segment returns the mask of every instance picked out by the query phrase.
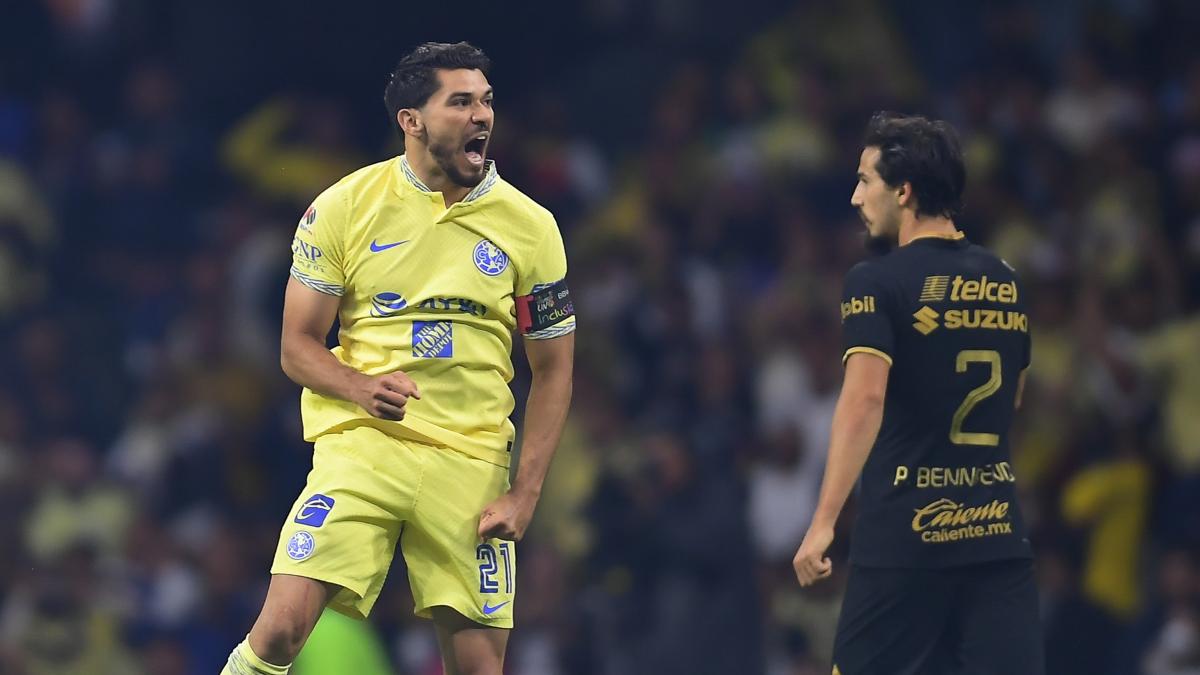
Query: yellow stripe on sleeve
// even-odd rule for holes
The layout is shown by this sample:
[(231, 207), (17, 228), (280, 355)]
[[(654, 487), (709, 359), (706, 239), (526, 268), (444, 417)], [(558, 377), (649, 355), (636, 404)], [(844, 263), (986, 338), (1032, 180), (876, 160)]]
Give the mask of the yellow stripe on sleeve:
[(855, 353), (865, 353), (874, 355), (886, 361), (889, 366), (893, 365), (893, 360), (890, 355), (880, 350), (874, 348), (862, 346), (848, 348), (844, 354), (842, 360), (843, 366), (850, 356)]

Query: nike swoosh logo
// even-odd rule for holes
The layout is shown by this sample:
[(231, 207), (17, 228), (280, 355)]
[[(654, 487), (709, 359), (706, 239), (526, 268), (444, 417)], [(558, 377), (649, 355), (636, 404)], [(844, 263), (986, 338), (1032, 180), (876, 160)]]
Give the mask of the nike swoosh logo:
[(486, 600), (482, 608), (484, 615), (490, 615), (507, 605), (510, 601), (506, 601), (494, 606), (490, 606)]
[(405, 240), (393, 243), (381, 245), (377, 243), (377, 240), (373, 240), (370, 245), (370, 250), (373, 252), (378, 252), (386, 250), (405, 243), (407, 243), (411, 240)]

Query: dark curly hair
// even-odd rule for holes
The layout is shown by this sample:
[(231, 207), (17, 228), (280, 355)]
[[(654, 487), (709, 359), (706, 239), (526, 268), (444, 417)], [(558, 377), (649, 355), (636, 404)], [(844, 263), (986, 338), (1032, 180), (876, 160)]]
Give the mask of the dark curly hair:
[(952, 126), (942, 120), (933, 120), (917, 115), (908, 116), (890, 112), (876, 112), (869, 121), (864, 141), (864, 146), (880, 148), (880, 155), (875, 169), (889, 186), (898, 187), (905, 182), (910, 182), (916, 198), (918, 215), (956, 217), (962, 210), (966, 172), (961, 146), (957, 133)]
[(490, 61), (482, 50), (466, 42), (450, 43), (427, 42), (418, 46), (401, 59), (391, 74), (384, 92), (384, 102), (394, 126), (400, 131), (396, 114), (404, 108), (420, 108), (439, 88), (436, 70), (478, 69), (486, 75), (490, 68)]

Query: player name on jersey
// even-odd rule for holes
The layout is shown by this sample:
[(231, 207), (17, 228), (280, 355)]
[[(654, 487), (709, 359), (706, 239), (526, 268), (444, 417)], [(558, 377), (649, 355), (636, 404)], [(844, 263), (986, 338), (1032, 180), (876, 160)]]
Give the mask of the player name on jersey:
[(988, 251), (965, 240), (925, 239), (916, 241), (854, 267), (848, 274), (840, 305), (843, 323), (844, 357), (860, 352), (884, 356), (890, 368), (880, 433), (863, 470), (851, 556), (853, 563), (875, 567), (943, 567), (1030, 556), (1024, 525), (1016, 505), (1016, 474), (1011, 465), (1008, 436), (1020, 373), (1029, 363), (1029, 319), (1016, 276), (1004, 262)]
[[(935, 488), (982, 485), (989, 486), (997, 482), (1017, 482), (1009, 461), (981, 466), (936, 467), (917, 467), (915, 486), (919, 488)], [(908, 466), (900, 465), (896, 467), (893, 485), (899, 485), (909, 480), (912, 473)]]

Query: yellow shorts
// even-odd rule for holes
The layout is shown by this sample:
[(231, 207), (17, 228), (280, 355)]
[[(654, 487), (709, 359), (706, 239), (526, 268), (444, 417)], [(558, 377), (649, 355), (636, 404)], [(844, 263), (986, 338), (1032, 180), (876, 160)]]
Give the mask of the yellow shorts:
[(508, 469), (443, 447), (397, 439), (368, 426), (320, 437), (315, 443), (313, 465), (305, 488), (284, 524), (271, 573), (296, 575), (342, 586), (329, 607), (355, 618), (366, 618), (379, 595), (398, 542), (407, 567), (417, 615), (429, 618), (433, 606), (449, 606), (479, 624), (511, 629), (515, 591), (516, 556), (514, 543), (495, 539), (481, 542), (476, 532), (483, 507), (509, 489)]

